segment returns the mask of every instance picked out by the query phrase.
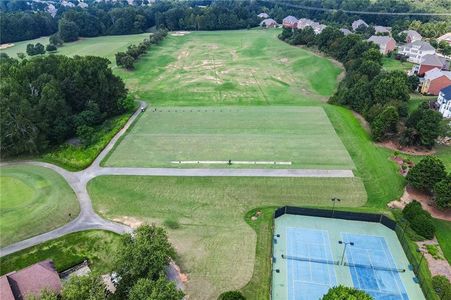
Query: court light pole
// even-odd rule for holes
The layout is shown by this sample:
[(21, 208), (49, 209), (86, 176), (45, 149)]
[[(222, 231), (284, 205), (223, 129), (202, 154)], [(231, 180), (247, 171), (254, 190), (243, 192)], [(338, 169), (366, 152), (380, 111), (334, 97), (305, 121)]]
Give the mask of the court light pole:
[(334, 215), (334, 213), (336, 202), (340, 202), (342, 200), (336, 197), (334, 197), (330, 200), (333, 202), (332, 214), (332, 218)]
[(352, 242), (348, 242), (338, 241), (339, 244), (344, 244), (344, 247), (341, 259), (341, 263), (340, 263), (342, 266), (343, 262), (345, 253), (347, 245), (353, 246), (355, 244)]

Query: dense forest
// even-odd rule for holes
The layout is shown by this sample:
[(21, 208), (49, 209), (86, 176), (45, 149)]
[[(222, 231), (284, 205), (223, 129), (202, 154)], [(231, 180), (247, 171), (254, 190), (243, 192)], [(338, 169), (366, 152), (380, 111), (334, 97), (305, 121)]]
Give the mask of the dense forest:
[(94, 127), (108, 118), (121, 114), (133, 107), (133, 101), (126, 97), (127, 91), (123, 82), (120, 78), (114, 75), (108, 66), (110, 62), (106, 59), (92, 56), (70, 58), (65, 56), (51, 55), (29, 59), (18, 60), (2, 56), (0, 60), (0, 73), (2, 74), (0, 88), (0, 99), (1, 155), (5, 156), (40, 153), (55, 145), (60, 144), (75, 135), (84, 138), (94, 133)]
[[(414, 17), (404, 16), (369, 15), (346, 14), (339, 10), (394, 12), (451, 11), (451, 4), (446, 1), (435, 1), (433, 6), (419, 5), (418, 3), (399, 0), (358, 1), (302, 0), (278, 2), (261, 0), (251, 1), (218, 0), (192, 1), (167, 1), (161, 0), (151, 4), (145, 0), (135, 0), (133, 5), (129, 5), (126, 1), (106, 2), (84, 1), (85, 7), (79, 7), (78, 0), (71, 0), (72, 7), (62, 5), (58, 2), (54, 3), (56, 10), (53, 18), (47, 10), (47, 4), (40, 2), (27, 2), (15, 0), (7, 0), (0, 3), (0, 43), (7, 43), (35, 38), (59, 32), (64, 41), (73, 41), (79, 37), (90, 37), (102, 35), (119, 35), (141, 33), (155, 26), (164, 27), (170, 30), (214, 30), (247, 28), (257, 26), (260, 20), (255, 16), (261, 12), (266, 12), (273, 18), (279, 22), (288, 15), (313, 19), (329, 25), (338, 24), (342, 26), (350, 25), (354, 20), (362, 18), (369, 24), (396, 26), (405, 29), (412, 27), (426, 37), (437, 37), (450, 29), (450, 21), (441, 17), (418, 16)], [(295, 7), (302, 5), (313, 7), (338, 9), (334, 12), (311, 10)]]
[(373, 138), (377, 141), (382, 141), (388, 139), (398, 139), (402, 145), (419, 145), (429, 147), (433, 146), (437, 137), (441, 134), (441, 114), (430, 109), (427, 104), (421, 106), (410, 114), (408, 112), (409, 93), (414, 91), (418, 82), (416, 76), (409, 77), (403, 72), (398, 70), (389, 72), (382, 69), (382, 55), (376, 45), (368, 42), (363, 38), (363, 34), (351, 34), (346, 36), (336, 28), (330, 27), (325, 28), (320, 34), (315, 35), (311, 26), (305, 29), (299, 30), (284, 29), (279, 38), (293, 45), (304, 45), (317, 48), (321, 51), (343, 63), (346, 71), (346, 76), (340, 83), (335, 94), (330, 98), (329, 103), (347, 106), (353, 110), (363, 115), (370, 125)]

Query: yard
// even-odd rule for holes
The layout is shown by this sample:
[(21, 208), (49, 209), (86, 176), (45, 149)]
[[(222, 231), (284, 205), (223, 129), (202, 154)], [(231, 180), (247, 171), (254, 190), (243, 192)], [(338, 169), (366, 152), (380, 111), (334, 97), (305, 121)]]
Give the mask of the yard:
[[(256, 165), (260, 168), (266, 167), (317, 169), (354, 169), (354, 164), (336, 133), (323, 109), (319, 107), (238, 107), (180, 107), (160, 108), (155, 111), (150, 107), (111, 154), (105, 165), (117, 167), (176, 167), (181, 166), (170, 161), (191, 161), (195, 160), (212, 161), (226, 161), (230, 159), (236, 161), (285, 161), (292, 162), (291, 166)], [(235, 166), (249, 168), (253, 165), (244, 164)], [(218, 165), (202, 165), (199, 167), (218, 167)], [(192, 168), (191, 163), (183, 166)], [(219, 167), (228, 167), (224, 164)]]
[(336, 196), (342, 199), (341, 206), (354, 207), (363, 205), (366, 200), (366, 194), (360, 178), (335, 179), (331, 178), (249, 178), (217, 177), (213, 178), (197, 177), (101, 176), (96, 178), (89, 183), (88, 189), (93, 200), (94, 207), (102, 216), (112, 219), (135, 223), (144, 222), (163, 224), (179, 224), (179, 229), (169, 229), (171, 241), (176, 247), (182, 269), (189, 277), (188, 293), (192, 299), (213, 299), (223, 291), (243, 287), (251, 279), (255, 260), (256, 235), (253, 229), (245, 222), (244, 217), (247, 211), (260, 206), (304, 205), (317, 206), (330, 206), (330, 198)]
[(46, 259), (52, 259), (58, 272), (60, 272), (80, 263), (87, 259), (93, 272), (106, 273), (112, 271), (112, 258), (111, 254), (118, 245), (120, 237), (114, 233), (97, 230), (95, 231), (87, 231), (69, 234), (60, 238), (46, 242), (0, 258), (1, 270), (0, 275), (29, 266), (30, 265)]
[(383, 63), (383, 68), (388, 71), (392, 71), (396, 70), (407, 71), (411, 70), (414, 64), (406, 61), (407, 62), (402, 62), (391, 57), (384, 57), (382, 61)]
[(53, 171), (46, 168), (27, 165), (16, 165), (1, 168), (0, 184), (0, 246), (2, 247), (38, 234), (43, 233), (63, 225), (76, 217), (79, 213), (79, 207), (78, 202), (72, 190), (62, 177)]

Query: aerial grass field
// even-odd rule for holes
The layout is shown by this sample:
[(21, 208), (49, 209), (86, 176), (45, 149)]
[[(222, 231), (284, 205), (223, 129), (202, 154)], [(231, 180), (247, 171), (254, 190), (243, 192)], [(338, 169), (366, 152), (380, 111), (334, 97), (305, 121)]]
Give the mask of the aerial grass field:
[[(353, 169), (354, 165), (351, 158), (336, 133), (322, 107), (233, 107), (179, 107), (148, 109), (112, 153), (105, 165), (119, 167), (133, 166), (138, 167), (176, 167), (181, 166), (170, 161), (229, 161), (279, 161), (292, 162), (292, 165), (255, 165), (260, 168), (267, 167), (321, 169)], [(218, 165), (201, 164), (194, 167), (218, 167)], [(254, 165), (243, 164), (237, 166), (248, 168)], [(192, 164), (180, 165), (193, 168)]]
[(1, 269), (0, 274), (1, 275), (23, 268), (46, 259), (52, 259), (58, 272), (63, 271), (88, 259), (89, 265), (93, 272), (103, 273), (109, 273), (112, 269), (112, 257), (111, 253), (114, 252), (119, 242), (120, 236), (114, 233), (96, 230), (68, 234), (64, 236), (23, 250), (0, 258)]
[(134, 72), (117, 70), (117, 74), (124, 78), (128, 87), (136, 96), (157, 106), (167, 106), (230, 105), (234, 104), (247, 105), (289, 104), (300, 105), (316, 104), (320, 101), (326, 101), (337, 85), (337, 76), (343, 71), (329, 60), (319, 57), (308, 51), (283, 43), (277, 39), (278, 30), (240, 30), (234, 31), (193, 32), (183, 36), (168, 36), (162, 44), (153, 48), (136, 63)]
[(384, 69), (388, 71), (392, 71), (397, 70), (406, 71), (410, 70), (413, 66), (414, 64), (410, 62), (402, 62), (391, 57), (383, 57), (383, 61), (382, 59), (383, 65), (383, 69)]
[(179, 225), (179, 229), (169, 229), (170, 240), (176, 247), (182, 269), (189, 274), (188, 293), (192, 299), (214, 299), (225, 290), (238, 289), (246, 285), (252, 276), (255, 258), (256, 235), (253, 229), (246, 223), (244, 218), (247, 211), (260, 206), (305, 205), (331, 207), (330, 198), (334, 196), (342, 198), (342, 206), (355, 207), (363, 205), (366, 201), (366, 195), (362, 181), (358, 178), (283, 178), (185, 177), (108, 176), (101, 176), (92, 180), (88, 186), (95, 210), (103, 216), (112, 219), (131, 217), (144, 222), (163, 224), (168, 222)]
[(2, 247), (58, 227), (77, 217), (79, 210), (79, 206), (76, 197), (72, 190), (62, 177), (53, 171), (45, 168), (27, 165), (10, 166), (2, 167), (0, 172), (0, 247)]
[[(62, 47), (58, 47), (58, 50), (54, 53), (57, 54), (71, 56), (77, 55), (84, 56), (88, 55), (99, 56), (107, 58), (115, 65), (115, 53), (126, 50), (127, 46), (133, 44), (137, 44), (144, 39), (149, 37), (149, 33), (142, 33), (144, 34), (139, 34), (123, 36), (103, 36), (91, 38), (81, 38), (77, 41), (68, 43), (64, 43)], [(26, 54), (26, 45), (30, 43), (34, 44), (39, 43), (45, 45), (49, 44), (49, 37), (42, 37), (36, 39), (14, 43), (14, 46), (6, 49), (0, 50), (0, 53), (5, 53), (14, 58), (17, 58), (17, 53), (22, 53)]]

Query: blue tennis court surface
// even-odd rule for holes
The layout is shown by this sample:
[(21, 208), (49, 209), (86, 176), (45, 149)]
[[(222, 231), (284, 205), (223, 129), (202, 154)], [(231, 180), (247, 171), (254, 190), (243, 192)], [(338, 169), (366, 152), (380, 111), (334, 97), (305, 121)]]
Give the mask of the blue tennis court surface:
[(343, 241), (348, 242), (353, 242), (355, 245), (348, 245), (346, 251), (346, 259), (350, 266), (349, 266), (353, 283), (356, 288), (366, 291), (369, 294), (376, 300), (409, 300), (404, 286), (402, 282), (393, 258), (383, 237), (353, 234), (346, 233), (342, 233)]
[(337, 285), (336, 276), (333, 264), (315, 262), (315, 260), (322, 261), (333, 261), (328, 231), (302, 228), (287, 227), (286, 232), (286, 251), (288, 295), (288, 300), (302, 300), (319, 299), (332, 287)]

